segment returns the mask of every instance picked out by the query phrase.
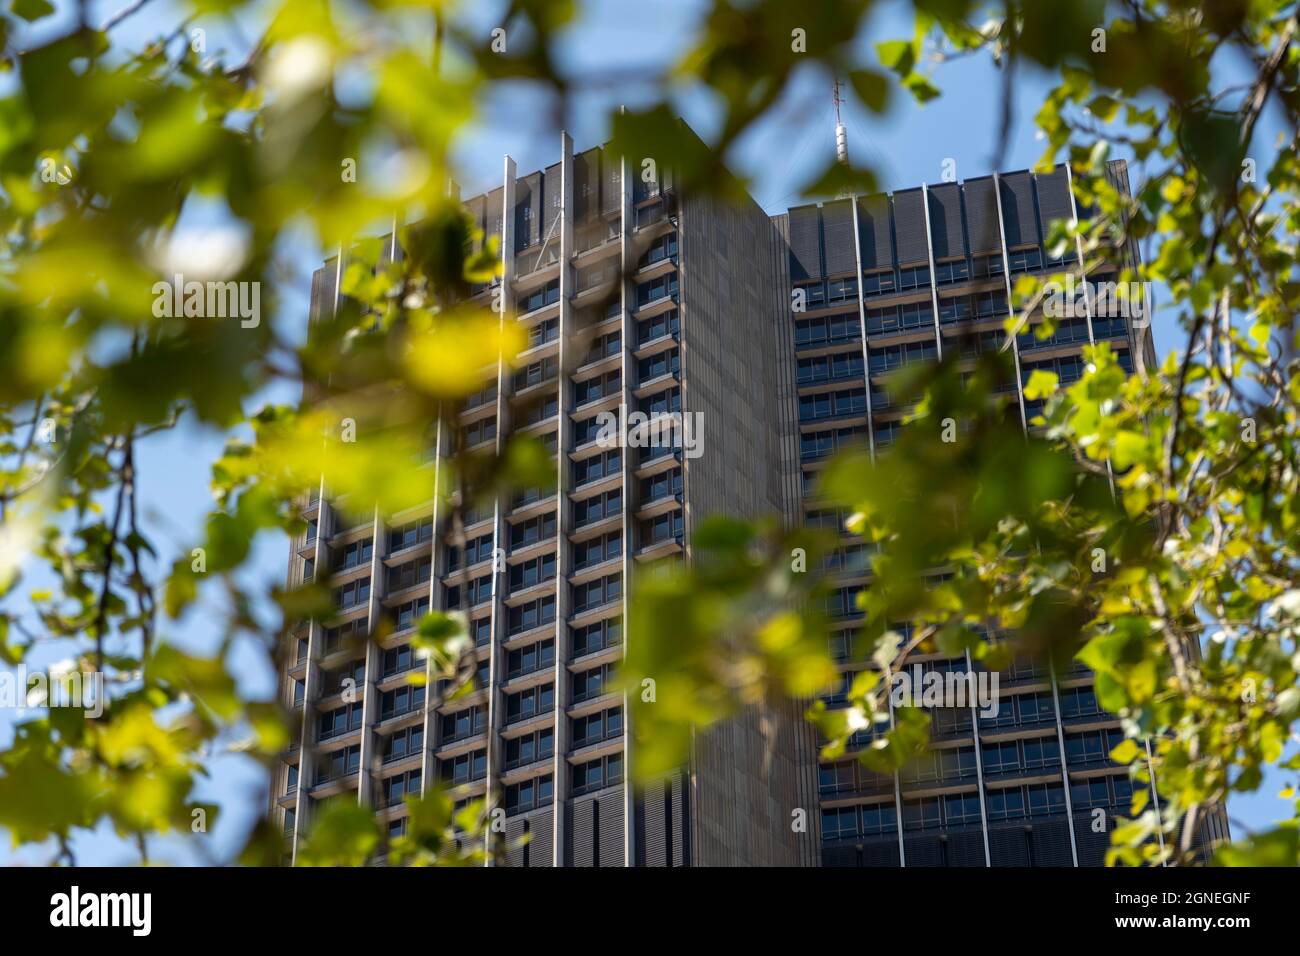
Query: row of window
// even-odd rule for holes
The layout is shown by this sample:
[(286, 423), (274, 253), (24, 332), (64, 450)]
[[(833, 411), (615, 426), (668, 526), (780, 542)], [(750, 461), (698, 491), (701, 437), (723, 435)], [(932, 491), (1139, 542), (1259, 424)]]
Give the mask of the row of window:
[(644, 467), (654, 462), (669, 459), (674, 459), (679, 462), (682, 460), (681, 447), (681, 433), (674, 429), (672, 435), (666, 440), (641, 448), (638, 458), (638, 467)]
[[(980, 718), (981, 726), (994, 727), (1005, 727), (1034, 724), (1042, 721), (1053, 720), (1054, 710), (1051, 691), (1040, 691), (1031, 693), (1000, 697), (996, 714), (987, 717), (981, 714)], [(1058, 692), (1061, 708), (1061, 718), (1068, 719), (1100, 715), (1104, 713), (1099, 706), (1094, 689), (1090, 686), (1071, 688), (1061, 688)]]
[(638, 534), (641, 547), (648, 547), (664, 541), (675, 540), (680, 541), (684, 533), (684, 511), (677, 509), (640, 522), (638, 526)]
[(464, 559), (462, 563), (462, 552), (460, 546), (452, 545), (447, 548), (447, 573), (457, 571), (463, 566), (470, 566), (490, 560), (492, 556), (493, 535), (489, 533), (465, 540)]
[(574, 613), (579, 614), (619, 599), (622, 594), (622, 574), (615, 573), (572, 587), (572, 604)]
[(360, 744), (354, 744), (347, 747), (319, 756), (314, 781), (317, 786), (343, 778), (359, 771), (360, 757)]
[(1072, 807), (1074, 811), (1100, 806), (1127, 807), (1132, 803), (1133, 781), (1126, 776), (1107, 776), (1092, 778), (1086, 781), (1072, 783), (1070, 791)]
[(893, 775), (872, 771), (857, 761), (850, 760), (819, 766), (819, 791), (824, 795), (891, 788), (893, 784)]
[(487, 755), (485, 748), (449, 758), (440, 761), (439, 773), (442, 780), (452, 785), (459, 785), (483, 779), (486, 775)]
[(512, 650), (507, 653), (507, 670), (506, 679), (510, 680), (554, 666), (555, 660), (555, 644), (552, 638)]
[(669, 388), (641, 398), (638, 402), (638, 410), (649, 416), (653, 416), (681, 411), (681, 390), (679, 386), (673, 386)]
[(675, 297), (678, 293), (678, 274), (674, 271), (637, 285), (635, 297), (637, 309), (643, 308), (666, 297)]
[(395, 629), (399, 631), (416, 626), (419, 620), (429, 613), (430, 605), (429, 597), (424, 595), (397, 606), (393, 611)]
[(390, 553), (397, 552), (431, 540), (433, 528), (432, 518), (417, 520), (392, 528), (389, 532), (389, 547)]
[(319, 719), (319, 730), (318, 739), (324, 741), (360, 729), (362, 725), (362, 717), (363, 705), (358, 701), (333, 710), (321, 713)]
[(617, 394), (621, 388), (621, 375), (619, 371), (615, 370), (586, 379), (572, 384), (574, 405), (578, 406), (597, 401), (607, 396)]
[(350, 691), (359, 695), (365, 681), (365, 662), (363, 658), (349, 663), (340, 668), (322, 671), (322, 684), (321, 697), (329, 697), (346, 691)]
[(552, 711), (555, 703), (553, 682), (539, 686), (526, 689), (506, 696), (506, 724), (527, 720)]
[(423, 665), (423, 660), (416, 653), (411, 644), (403, 644), (396, 647), (385, 649), (382, 653), (381, 658), (382, 678), (388, 678), (417, 668)]
[(646, 252), (639, 260), (639, 268), (643, 268), (656, 263), (676, 256), (678, 251), (677, 236), (675, 232), (670, 232), (655, 239), (650, 245)]
[(487, 716), (486, 706), (475, 705), (450, 714), (442, 715), (440, 721), (440, 742), (451, 743), (484, 732), (486, 728)]
[(420, 723), (410, 727), (404, 728), (384, 737), (382, 747), (382, 759), (384, 763), (394, 762), (420, 753), (423, 746), (423, 727)]
[(860, 836), (873, 836), (897, 833), (897, 820), (895, 806), (891, 803), (866, 806), (854, 806), (822, 809), (821, 815), (822, 837), (826, 840), (842, 839)]
[(974, 747), (955, 747), (929, 751), (910, 761), (900, 769), (899, 777), (902, 784), (908, 786), (959, 780), (975, 776), (977, 771)]
[(988, 819), (994, 821), (1058, 814), (1065, 812), (1065, 794), (1063, 785), (1058, 783), (1044, 783), (988, 791), (986, 799)]
[(348, 610), (365, 604), (369, 600), (370, 590), (370, 578), (366, 577), (350, 582), (334, 590), (334, 604), (340, 610)]
[(677, 335), (680, 331), (680, 317), (677, 309), (672, 309), (650, 318), (642, 320), (637, 323), (638, 344), (643, 345), (653, 340), (666, 335)]
[(421, 770), (413, 769), (392, 777), (385, 778), (382, 783), (382, 806), (387, 807), (398, 805), (408, 796), (419, 796), (421, 789)]
[[(478, 661), (473, 673), (467, 682), (468, 687), (474, 691), (486, 689), (490, 683), (490, 664), (488, 660)], [(444, 678), (435, 682), (435, 695), (441, 699), (445, 699), (450, 692), (455, 688), (458, 682), (458, 678)]]
[(869, 351), (869, 365), (872, 376), (918, 362), (933, 361), (937, 359), (937, 343), (933, 340), (921, 341), (874, 348)]
[(619, 450), (611, 450), (573, 463), (573, 478), (575, 487), (621, 473), (621, 456)]
[(1068, 764), (1074, 766), (1092, 763), (1109, 763), (1109, 755), (1124, 739), (1123, 731), (1116, 728), (1065, 734), (1065, 745)]
[(622, 345), (621, 332), (613, 331), (597, 337), (591, 343), (581, 365), (588, 365), (619, 354)]
[(497, 383), (495, 379), (489, 379), (479, 390), (465, 398), (462, 403), (462, 411), (469, 411), (495, 402), (497, 395)]
[[(1022, 818), (1054, 815), (1065, 812), (1065, 791), (1061, 783), (1044, 783), (987, 791), (984, 802), (989, 822)], [(966, 793), (903, 801), (902, 816), (904, 831), (927, 830), (976, 824), (981, 822), (980, 801), (978, 793)]]
[(549, 282), (544, 286), (526, 295), (521, 296), (517, 304), (517, 310), (520, 316), (558, 302), (560, 295), (559, 282), (558, 278)]
[(613, 707), (602, 711), (573, 719), (571, 725), (571, 747), (578, 748), (598, 743), (619, 736), (623, 729), (622, 707)]
[(617, 753), (583, 763), (573, 765), (571, 769), (572, 794), (576, 796), (619, 784), (623, 782), (623, 753)]
[(880, 334), (932, 326), (934, 319), (933, 305), (927, 301), (884, 308), (874, 308), (866, 311), (866, 327), (869, 335)]
[(797, 320), (795, 324), (795, 342), (796, 348), (816, 347), (858, 341), (861, 334), (861, 328), (858, 316), (849, 314), (826, 316)]
[(863, 357), (859, 351), (802, 359), (797, 361), (797, 384), (808, 385), (841, 380), (848, 378), (862, 378), (864, 373)]
[[(557, 316), (527, 327), (527, 342), (526, 349), (533, 349), (549, 342), (557, 340), (559, 335), (559, 321)], [(495, 383), (493, 383), (493, 398), (495, 398)]]
[(551, 594), (507, 609), (507, 633), (511, 636), (552, 623), (555, 619), (555, 596)]
[[(859, 615), (863, 613), (858, 603), (858, 596), (860, 589), (856, 587), (846, 587), (836, 589), (825, 596), (826, 613), (833, 618), (841, 618)], [(841, 694), (832, 699), (843, 702)], [(853, 675), (845, 675), (848, 679)]]
[(444, 605), (446, 609), (455, 609), (465, 607), (472, 607), (490, 601), (492, 594), (492, 580), (489, 574), (465, 583), (447, 586), (444, 592)]
[(353, 542), (343, 547), (337, 555), (335, 562), (335, 571), (342, 571), (369, 564), (373, 555), (373, 539), (368, 538), (361, 541)]
[(802, 462), (829, 457), (844, 448), (866, 442), (867, 430), (865, 426), (854, 426), (845, 428), (831, 429), (800, 434), (800, 452)]
[(985, 773), (990, 774), (1003, 774), (1060, 767), (1060, 750), (1057, 738), (1053, 735), (1014, 741), (1005, 741), (983, 744), (981, 752)]
[[(621, 513), (622, 505), (621, 490), (615, 489), (575, 503), (573, 508), (574, 522), (576, 528), (595, 523)], [(553, 513), (550, 518), (554, 521)]]
[(857, 300), (857, 281), (852, 278), (842, 278), (824, 282), (804, 283), (796, 287), (796, 295), (802, 294), (804, 309), (813, 309)]
[(622, 618), (614, 617), (572, 629), (571, 640), (571, 656), (575, 658), (594, 653), (621, 644), (622, 636)]
[[(572, 766), (572, 793), (578, 795), (623, 783), (623, 758), (621, 752)], [(508, 815), (548, 805), (552, 799), (552, 775), (547, 775), (506, 787), (505, 806)], [(486, 750), (478, 750), (441, 761), (439, 773), (445, 783), (455, 786), (485, 779), (487, 766)], [(553, 756), (553, 733), (548, 730), (506, 742), (506, 767), (521, 766)], [(359, 772), (360, 749), (358, 744), (324, 756), (315, 776), (317, 786)], [(398, 806), (407, 796), (419, 796), (422, 785), (422, 771), (415, 768), (383, 779), (381, 786), (381, 807)], [(286, 793), (296, 792), (298, 780), (298, 768), (292, 765), (288, 772)], [(287, 827), (292, 827), (292, 817), (287, 816)]]
[(559, 361), (557, 356), (549, 356), (534, 362), (528, 363), (514, 372), (512, 378), (513, 389), (517, 393), (557, 377), (559, 368)]
[(405, 685), (385, 692), (380, 695), (380, 706), (379, 719), (382, 721), (405, 715), (422, 709), (426, 696), (426, 688), (422, 685), (418, 686)]
[(495, 439), (496, 434), (496, 417), (492, 416), (461, 427), (461, 447), (466, 448)]
[(509, 770), (554, 756), (554, 729), (548, 727), (519, 737), (507, 739), (504, 743), (504, 769)]
[(683, 477), (681, 468), (673, 468), (641, 480), (641, 497), (643, 505), (648, 505), (670, 496), (683, 494)]
[(677, 346), (638, 360), (638, 381), (644, 383), (665, 375), (677, 375), (680, 370), (680, 351)]
[(504, 806), (508, 816), (549, 805), (553, 802), (553, 777), (549, 774), (507, 786), (504, 795)]
[(512, 551), (528, 547), (545, 540), (553, 540), (557, 533), (557, 525), (556, 514), (552, 511), (509, 526), (509, 533), (510, 546)]
[(364, 617), (335, 626), (325, 628), (323, 632), (324, 654), (328, 656), (347, 647), (359, 645), (368, 635), (367, 621)]
[(580, 571), (622, 555), (622, 532), (611, 532), (596, 538), (573, 544), (574, 571)]
[(509, 571), (509, 584), (512, 592), (529, 588), (555, 579), (557, 565), (556, 556), (552, 551), (510, 566)]
[(614, 665), (608, 663), (573, 675), (571, 687), (571, 703), (576, 704), (599, 697), (606, 693), (614, 675)]
[(576, 422), (574, 426), (574, 447), (579, 448), (602, 437), (603, 428), (601, 416), (597, 415)]
[(871, 557), (875, 549), (863, 544), (853, 544), (840, 547), (827, 553), (823, 560), (823, 568), (829, 572), (843, 574), (861, 574), (869, 570)]
[[(971, 357), (983, 354), (997, 353), (1003, 346), (1007, 337), (1003, 331), (994, 329), (962, 336), (956, 342), (963, 357)], [(950, 348), (953, 343), (949, 342)]]
[(387, 584), (389, 593), (398, 591), (421, 584), (427, 584), (431, 576), (431, 558), (425, 557), (393, 567), (388, 569)]
[(617, 279), (619, 274), (619, 261), (617, 257), (603, 259), (593, 264), (580, 267), (576, 270), (575, 281), (575, 292), (579, 294), (606, 284), (611, 283)]

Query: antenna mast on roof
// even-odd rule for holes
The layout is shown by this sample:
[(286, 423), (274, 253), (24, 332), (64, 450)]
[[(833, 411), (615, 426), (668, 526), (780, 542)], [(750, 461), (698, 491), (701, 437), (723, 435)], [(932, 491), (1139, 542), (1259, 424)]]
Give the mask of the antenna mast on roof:
[(840, 109), (841, 105), (839, 77), (834, 80), (833, 94), (836, 118), (836, 151), (837, 161), (845, 166), (849, 165), (846, 127), (842, 121)]
[[(847, 131), (841, 117), (841, 108), (840, 86), (838, 77), (834, 78), (833, 95), (836, 123), (836, 160), (838, 164), (848, 169), (849, 165), (847, 142)], [(837, 194), (837, 198), (842, 199), (850, 195), (850, 191), (845, 184)]]

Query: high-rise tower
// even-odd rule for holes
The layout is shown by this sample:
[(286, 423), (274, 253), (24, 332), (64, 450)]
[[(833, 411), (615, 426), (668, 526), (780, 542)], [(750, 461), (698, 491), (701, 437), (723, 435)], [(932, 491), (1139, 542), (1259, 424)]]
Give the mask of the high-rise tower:
[[(763, 741), (757, 722), (739, 720), (698, 737), (690, 765), (633, 795), (626, 781), (635, 756), (624, 698), (606, 686), (633, 635), (624, 631), (628, 587), (647, 561), (690, 559), (692, 530), (709, 514), (767, 515), (783, 507), (776, 458), (778, 335), (786, 332), (775, 263), (778, 240), (772, 221), (751, 199), (732, 205), (677, 189), (670, 171), (629, 164), (602, 147), (576, 153), (565, 135), (557, 164), (521, 177), (506, 157), (502, 185), (463, 204), (486, 234), (501, 238), (501, 280), (474, 293), (486, 304), (499, 293), (507, 320), (525, 329), (528, 347), (459, 411), (455, 441), (444, 428), (426, 466), (438, 473), (449, 454), (501, 446), (514, 433), (532, 434), (555, 456), (555, 487), (527, 490), (462, 514), (464, 553), (456, 546), (441, 499), (401, 515), (351, 518), (325, 487), (310, 498), (308, 536), (294, 542), (289, 583), (324, 574), (339, 601), (335, 620), (304, 623), (285, 675), (286, 698), (301, 710), (301, 738), (285, 763), (273, 797), (293, 842), (321, 800), (341, 794), (373, 806), (393, 835), (405, 828), (402, 797), (441, 779), (461, 801), (483, 796), (504, 810), (511, 865), (798, 864), (815, 858), (789, 826), (791, 808), (809, 804), (812, 752), (779, 755), (766, 777), (760, 770)], [(410, 651), (414, 625), (428, 608), (465, 610), (480, 664), (475, 692), (440, 706), (406, 681), (409, 670), (425, 666)], [(621, 412), (686, 413), (699, 422), (698, 447), (610, 447), (600, 439), (601, 414)], [(332, 260), (313, 277), (313, 309), (336, 309), (342, 265)], [(346, 676), (364, 690), (359, 701), (344, 704), (337, 693)], [(389, 237), (387, 255), (401, 256), (401, 244)]]
[[(958, 352), (965, 358), (1005, 347), (1011, 285), (1018, 274), (1065, 270), (1078, 262), (1081, 246), (1052, 261), (1046, 243), (1052, 221), (1079, 218), (1066, 166), (1047, 173), (1016, 172), (795, 207), (775, 219), (788, 244), (788, 283), (806, 309), (789, 313), (794, 360), (794, 399), (786, 401), (784, 474), (787, 486), (800, 488), (804, 521), (842, 530), (844, 517), (815, 498), (816, 474), (835, 451), (850, 444), (865, 445), (873, 455), (885, 454), (903, 427), (904, 411), (889, 394), (884, 378), (896, 368)], [(1090, 671), (1075, 662), (1058, 680), (1044, 662), (1019, 660), (1000, 675), (997, 713), (980, 715), (973, 706), (932, 710), (932, 754), (893, 775), (874, 774), (853, 757), (819, 761), (820, 835), (824, 865), (873, 866), (1101, 865), (1115, 814), (1125, 813), (1132, 799), (1128, 769), (1110, 762), (1108, 753), (1123, 737), (1118, 720), (1099, 708)], [(1030, 325), (1009, 343), (1016, 376), (1003, 383), (1027, 428), (1042, 404), (1025, 398), (1022, 387), (1034, 369), (1052, 370), (1065, 385), (1082, 376), (1082, 347), (1107, 340), (1125, 369), (1156, 360), (1149, 324), (1099, 312), (1091, 297), (1077, 316), (1060, 320), (1053, 335), (1039, 340)], [(849, 652), (861, 618), (855, 594), (871, 582), (861, 542), (845, 534), (832, 601), (832, 652), (842, 663), (846, 688), (854, 671), (869, 665)], [(1113, 249), (1106, 264), (1088, 277), (1094, 284), (1114, 281), (1120, 268), (1137, 264), (1138, 249), (1132, 241)], [(942, 672), (971, 670), (971, 659), (911, 654), (907, 663)], [(1112, 184), (1128, 192), (1127, 165), (1117, 160), (1106, 169)], [(1216, 813), (1205, 822), (1204, 840), (1226, 836), (1226, 823)], [(870, 744), (870, 730), (854, 737), (855, 752)], [(1097, 808), (1105, 810), (1106, 829), (1095, 827)], [(842, 691), (827, 698), (831, 707), (844, 703)], [(894, 629), (909, 634), (908, 622), (895, 622)]]

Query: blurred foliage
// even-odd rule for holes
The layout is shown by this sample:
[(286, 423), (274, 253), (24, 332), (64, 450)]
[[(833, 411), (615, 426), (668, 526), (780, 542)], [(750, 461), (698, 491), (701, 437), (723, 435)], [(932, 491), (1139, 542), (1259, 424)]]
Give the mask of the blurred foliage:
[[(236, 638), (252, 634), (275, 664), (294, 621), (328, 613), (320, 588), (272, 592), (286, 625), (269, 634), (242, 570), (259, 534), (302, 534), (301, 501), (322, 479), (353, 515), (390, 515), (434, 495), (425, 450), (489, 368), (521, 347), (512, 325), (467, 297), (494, 274), (495, 251), (447, 196), (448, 155), (488, 93), (511, 82), (546, 90), (560, 119), (579, 85), (557, 62), (578, 3), (524, 0), (508, 6), (505, 52), (469, 28), (458, 4), (275, 2), (260, 37), (237, 55), (207, 49), (202, 26), (253, 8), (241, 0), (193, 4), (142, 50), (123, 48), (112, 32), (146, 0), (96, 28), (83, 4), (64, 30), (32, 30), (53, 11), (43, 2), (14, 3), (0, 13), (5, 82), (0, 93), (0, 592), (0, 657), (17, 665), (43, 641), (68, 640), (75, 668), (105, 671), (111, 700), (102, 718), (56, 708), (24, 720), (0, 760), (0, 822), (19, 844), (50, 840), (72, 862), (76, 832), (106, 821), (139, 845), (213, 814), (192, 796), (208, 758), (232, 745), (271, 766), (290, 738), (282, 707), (242, 696), (227, 663)], [(1126, 378), (1104, 345), (1090, 351), (1087, 375), (1066, 389), (1037, 374), (1028, 388), (1049, 401), (1039, 433), (1026, 440), (992, 388), (994, 368), (963, 386), (959, 369), (942, 363), (898, 385), (918, 401), (913, 424), (887, 456), (838, 460), (821, 485), (874, 551), (862, 656), (886, 670), (904, 654), (893, 623), (915, 622), (915, 645), (996, 657), (976, 629), (998, 628), (1059, 665), (1074, 655), (1096, 670), (1103, 705), (1123, 717), (1127, 737), (1153, 745), (1163, 814), (1137, 803), (1134, 821), (1116, 831), (1115, 862), (1144, 862), (1184, 856), (1198, 817), (1228, 794), (1258, 789), (1266, 764), (1294, 773), (1298, 654), (1295, 237), (1299, 223), (1296, 143), (1260, 144), (1253, 133), (1266, 108), (1297, 124), (1295, 8), (1275, 0), (1139, 0), (1122, 6), (1019, 0), (993, 12), (964, 0), (917, 0), (913, 36), (876, 43), (866, 64), (855, 41), (872, 4), (855, 0), (712, 2), (674, 65), (644, 80), (663, 100), (610, 118), (614, 151), (675, 167), (687, 188), (723, 193), (745, 185), (721, 164), (802, 71), (839, 75), (870, 112), (940, 96), (945, 59), (989, 55), (1011, 80), (1015, 68), (1049, 69), (1058, 82), (1035, 118), (1047, 141), (1043, 162), (1070, 161), (1087, 222), (1057, 226), (1052, 242), (1081, 247), (1086, 272), (1120, 239), (1145, 241), (1155, 253), (1123, 279), (1164, 282), (1188, 345), (1157, 368)], [(648, 773), (680, 762), (692, 728), (788, 697), (806, 700), (834, 679), (819, 617), (821, 540), (814, 534), (720, 520), (696, 530), (691, 565), (647, 575), (634, 596), (627, 680), (635, 701), (646, 677), (658, 690), (633, 716)], [(138, 518), (137, 445), (186, 418), (227, 430), (230, 443), (213, 468), (214, 510), (193, 556), (162, 568)], [(286, 282), (305, 283), (284, 257), (303, 234), (324, 250), (350, 249), (342, 308), (314, 323), (305, 344), (271, 320)], [(433, 788), (411, 807), (411, 831), (388, 849), (399, 862), (471, 864), (451, 834), (480, 826), (490, 807), (459, 813)], [(158, 317), (155, 284), (183, 271), (186, 281), (260, 283), (260, 319)], [(300, 851), (303, 863), (363, 863), (385, 845), (373, 814), (344, 806), (321, 813)], [(550, 469), (544, 451), (514, 444), (484, 456), (461, 455), (443, 494), (536, 486)], [(882, 721), (881, 682), (869, 668), (853, 685), (847, 711), (811, 708), (833, 754), (853, 729)], [(723, 115), (710, 149), (676, 124), (666, 98), (679, 83), (705, 88)], [(202, 587), (224, 595), (219, 644), (207, 658), (175, 646)], [(429, 618), (422, 636), (440, 679), (464, 681), (464, 630), (453, 618)], [(896, 767), (925, 745), (925, 716), (904, 710), (866, 758), (876, 769)], [(1221, 852), (1225, 864), (1296, 862), (1295, 821)], [(1130, 201), (1101, 175), (1112, 143), (1154, 168)], [(826, 164), (808, 190), (872, 189), (872, 171)], [(284, 840), (263, 820), (240, 857), (247, 863), (278, 863)], [(1212, 86), (1210, 63), (1236, 57), (1253, 73), (1245, 86)], [(258, 406), (258, 394), (283, 380), (304, 386), (299, 406)], [(369, 240), (395, 221), (405, 255), (393, 263)], [(205, 205), (236, 226), (215, 236), (191, 225)], [(55, 584), (23, 590), (37, 564)], [(961, 423), (957, 442), (939, 440), (945, 418)], [(1016, 288), (1026, 307), (1042, 291), (1023, 279)], [(811, 558), (801, 573), (789, 558), (799, 548)]]

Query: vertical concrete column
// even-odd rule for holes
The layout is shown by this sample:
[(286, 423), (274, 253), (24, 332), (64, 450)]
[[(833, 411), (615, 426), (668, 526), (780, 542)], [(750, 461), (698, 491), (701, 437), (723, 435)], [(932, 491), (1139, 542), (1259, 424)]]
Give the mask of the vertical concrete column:
[[(503, 602), (505, 579), (503, 516), (508, 504), (498, 493), (493, 505), (491, 580), (490, 594), (491, 610), (487, 715), (485, 804), (489, 817), (485, 833), (486, 865), (492, 866), (495, 841), (493, 814), (502, 798), (495, 785), (501, 762), (499, 740), (501, 665), (501, 645), (505, 635), (505, 615)], [(497, 361), (496, 424), (494, 451), (497, 456), (502, 455), (510, 423), (509, 418), (508, 367), (503, 354), (499, 352)], [(501, 247), (502, 262), (501, 295), (498, 325), (503, 338), (506, 321), (513, 321), (512, 297), (513, 261), (513, 244), (506, 244), (503, 236)], [(507, 155), (503, 165), (503, 234), (512, 223), (515, 168), (513, 160)], [(468, 565), (468, 554), (460, 556)]]
[[(433, 509), (431, 517), (430, 556), (431, 567), (428, 596), (430, 613), (440, 609), (442, 602), (440, 575), (444, 569), (445, 557), (439, 554), (440, 524), (444, 516), (442, 478), (442, 461), (444, 453), (444, 431), (442, 417), (444, 407), (440, 402), (434, 442), (433, 481)], [(435, 768), (433, 755), (436, 732), (436, 689), (433, 678), (432, 661), (426, 658), (425, 667), (426, 695), (422, 728), (421, 779), (421, 797), (427, 793)]]
[(379, 678), (381, 653), (376, 638), (380, 617), (380, 597), (387, 590), (381, 577), (383, 570), (379, 537), (381, 525), (378, 506), (373, 509), (371, 528), (372, 552), (369, 595), (367, 610), (367, 633), (362, 706), (362, 725), (360, 743), (358, 786), (358, 804), (376, 806), (373, 793), (375, 782), (369, 768), (375, 742), (375, 727), (379, 720), (379, 702), (376, 687)]
[[(304, 698), (300, 742), (298, 789), (295, 804), (295, 829), (292, 843), (291, 864), (296, 863), (301, 836), (310, 808), (308, 793), (315, 770), (315, 725), (311, 718), (316, 715), (315, 699), (319, 692), (318, 662), (322, 654), (323, 637), (320, 622), (314, 618), (309, 621), (308, 638), (308, 659), (304, 677)], [(332, 513), (325, 500), (326, 489), (322, 473), (318, 487), (317, 520), (317, 534), (313, 556), (314, 575), (320, 575), (326, 553), (325, 542), (331, 531)], [(344, 249), (341, 242), (337, 250), (331, 309), (332, 315), (337, 316), (342, 297), (341, 278), (344, 265)]]
[(1063, 785), (1073, 866), (1078, 867), (1079, 863), (1069, 779), (1057, 680), (1055, 674), (1055, 669), (1049, 659), (1049, 674), (1053, 699), (1054, 713), (1061, 764), (1061, 776)]
[(561, 182), (559, 294), (558, 399), (558, 434), (556, 460), (556, 565), (555, 594), (554, 747), (552, 778), (552, 859), (554, 867), (564, 865), (565, 807), (568, 797), (567, 753), (569, 748), (568, 724), (565, 713), (569, 690), (568, 658), (569, 578), (571, 563), (568, 535), (572, 528), (572, 510), (569, 498), (571, 468), (568, 454), (572, 443), (572, 386), (570, 375), (582, 360), (581, 350), (574, 340), (575, 329), (571, 298), (574, 293), (574, 159), (573, 142), (566, 130), (561, 132)]
[[(1082, 239), (1077, 234), (1074, 241), (1080, 279), (1084, 282), (1085, 315), (1089, 345), (1095, 345), (1092, 298), (1087, 284), (1087, 278), (1083, 271), (1084, 258)], [(1071, 167), (1067, 164), (1065, 168), (1072, 220), (1076, 225), (1078, 221), (1078, 213), (1076, 201), (1073, 192), (1073, 188)]]
[(927, 184), (923, 182), (921, 187), (922, 193), (922, 202), (926, 236), (928, 265), (930, 276), (929, 285), (932, 303), (932, 311), (936, 341), (937, 357), (941, 360), (943, 351), (937, 291), (937, 273), (933, 247), (931, 219), (929, 205), (929, 193)]
[[(632, 381), (636, 367), (632, 357), (637, 345), (637, 323), (631, 314), (630, 275), (635, 267), (631, 242), (632, 222), (632, 190), (627, 157), (619, 157), (620, 212), (619, 225), (620, 263), (618, 292), (620, 304), (622, 353), (620, 362), (621, 392), (620, 404), (630, 410), (633, 406)], [(622, 482), (621, 487), (622, 513), (622, 592), (621, 620), (624, 662), (629, 639), (629, 596), (632, 584), (635, 528), (633, 518), (636, 489), (632, 474), (633, 467), (629, 450), (624, 448), (621, 454)], [(633, 740), (629, 697), (625, 691), (622, 703), (624, 730), (624, 866), (635, 866), (635, 795), (632, 780)]]
[[(901, 783), (899, 771), (895, 770), (893, 776), (894, 805), (896, 820), (896, 828), (900, 858), (900, 867), (906, 867), (906, 860), (903, 821), (903, 802), (901, 796)], [(884, 673), (886, 697), (889, 713), (889, 725), (892, 730), (895, 726), (894, 707), (892, 689), (892, 673), (887, 667)]]
[[(315, 771), (315, 756), (313, 752), (316, 724), (311, 718), (317, 714), (314, 699), (319, 691), (320, 680), (317, 663), (322, 653), (323, 638), (320, 622), (314, 618), (308, 621), (308, 650), (304, 678), (304, 690), (299, 742), (298, 788), (295, 797), (295, 826), (291, 849), (291, 865), (296, 862), (305, 816), (310, 810), (308, 794), (311, 779)], [(318, 484), (317, 531), (313, 554), (313, 567), (318, 575), (326, 553), (324, 543), (328, 528), (328, 509), (324, 499), (325, 491), (323, 474)], [(273, 783), (272, 800), (276, 796)], [(296, 554), (290, 561), (296, 561)], [(293, 651), (296, 655), (296, 643)]]
[(869, 363), (869, 340), (865, 317), (864, 276), (861, 249), (861, 240), (858, 196), (854, 194), (849, 198), (852, 203), (855, 259), (855, 280), (860, 324), (861, 346), (864, 368), (864, 380), (870, 459), (875, 462), (874, 424)]
[[(1009, 258), (1005, 236), (1005, 226), (1003, 208), (1001, 200), (1001, 182), (999, 173), (995, 171), (993, 175), (995, 203), (997, 213), (999, 232), (999, 243), (1004, 269), (1004, 284), (1008, 305), (1008, 316), (1012, 315), (1011, 308), (1012, 288), (1010, 279)], [(1023, 375), (1016, 337), (1011, 335), (1011, 345), (1015, 364), (1017, 387), (1017, 398), (1019, 405), (1023, 429), (1027, 432), (1027, 419), (1023, 391)]]
[(989, 830), (982, 760), (981, 744), (978, 725), (979, 713), (979, 700), (976, 692), (977, 684), (970, 654), (968, 649), (965, 654), (968, 675), (972, 678), (968, 686), (971, 692), (970, 708), (972, 720), (972, 734), (976, 762), (978, 791), (981, 816), (981, 825), (986, 867), (992, 866), (989, 839)]

